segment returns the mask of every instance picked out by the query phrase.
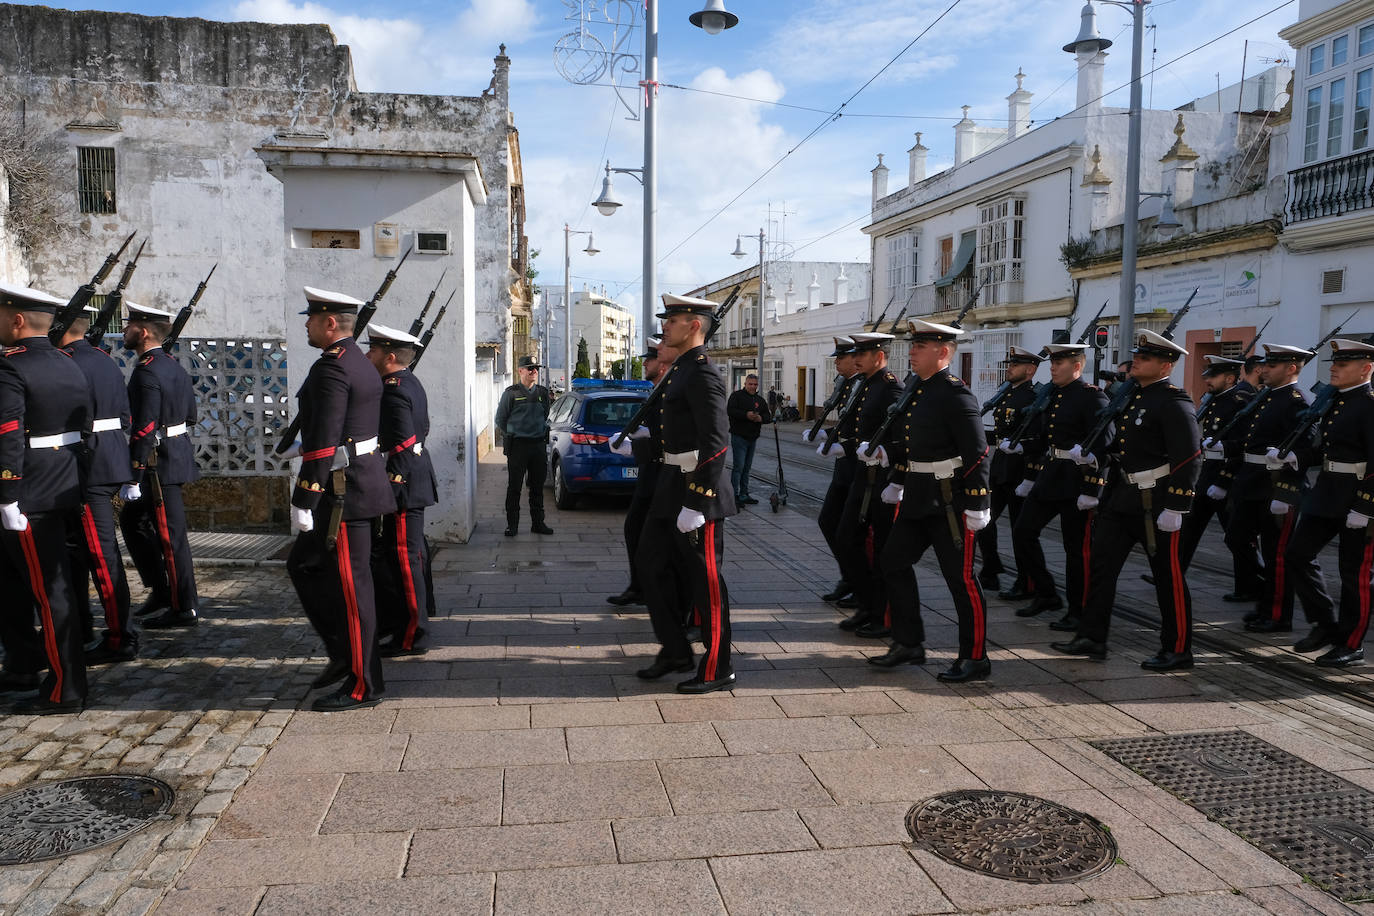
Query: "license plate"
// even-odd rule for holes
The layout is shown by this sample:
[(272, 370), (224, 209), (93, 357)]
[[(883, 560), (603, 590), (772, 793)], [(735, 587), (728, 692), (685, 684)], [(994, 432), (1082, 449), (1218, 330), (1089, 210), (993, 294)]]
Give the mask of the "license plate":
[(622, 469), (622, 474), (625, 479), (637, 479), (639, 469), (636, 467), (626, 467)]

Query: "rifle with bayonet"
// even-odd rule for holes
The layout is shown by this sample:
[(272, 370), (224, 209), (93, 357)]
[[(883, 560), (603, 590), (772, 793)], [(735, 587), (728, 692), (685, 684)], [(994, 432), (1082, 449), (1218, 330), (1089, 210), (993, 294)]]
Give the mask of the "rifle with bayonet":
[[(1286, 457), (1301, 440), (1307, 437), (1315, 426), (1319, 423), (1329, 410), (1338, 391), (1336, 387), (1328, 383), (1319, 383), (1313, 388), (1314, 398), (1310, 405), (1299, 414), (1297, 426), (1287, 434), (1278, 447), (1278, 455), (1281, 460)], [(1352, 319), (1360, 313), (1358, 309), (1357, 312), (1331, 332), (1312, 349), (1318, 355), (1321, 347), (1338, 333)]]
[(888, 311), (890, 310), (891, 305), (895, 300), (896, 292), (895, 289), (886, 306), (873, 325), (873, 331), (879, 331)]
[[(991, 398), (983, 404), (980, 410), (980, 416), (984, 416), (999, 406), (1002, 401), (1013, 387), (1009, 381), (1004, 381)], [(1084, 344), (1094, 331), (1110, 300), (1106, 300), (1078, 340), (1077, 344)], [(1050, 383), (1042, 383), (1036, 390), (1038, 395)], [(1028, 405), (1028, 409), (1035, 405)], [(1043, 403), (1040, 410), (1044, 409)]]
[(55, 317), (48, 336), (55, 346), (59, 344), (66, 330), (75, 320), (81, 316), (86, 306), (95, 294), (98, 286), (103, 284), (122, 256), (136, 234), (136, 230), (130, 234), (116, 251), (108, 255), (101, 266), (95, 273), (89, 282), (80, 286), (60, 312)]
[(140, 245), (133, 258), (126, 262), (115, 288), (106, 296), (98, 313), (89, 326), (86, 338), (92, 346), (102, 346), (104, 338), (115, 316), (121, 312), (123, 294), (129, 283), (147, 242), (146, 238)]
[[(1080, 444), (1080, 452), (1088, 453), (1105, 433), (1108, 427), (1126, 411), (1134, 394), (1141, 386), (1132, 376), (1121, 384), (1110, 402), (1099, 411), (1096, 424)], [(1161, 333), (1162, 338), (1172, 340), (1174, 332), (1183, 317), (1190, 309), (1201, 287), (1195, 287), (1182, 308), (1177, 312)], [(1130, 341), (1121, 341), (1122, 347), (1128, 345)]]
[[(1273, 319), (1272, 315), (1259, 330), (1243, 350), (1238, 358), (1242, 365), (1238, 369), (1243, 372), (1244, 362), (1248, 359), (1254, 348)], [(1213, 392), (1209, 390), (1201, 397), (1197, 411), (1199, 421), (1201, 421), (1203, 413), (1214, 398)]]
[[(385, 295), (394, 281), (400, 269), (413, 250), (413, 245), (405, 253), (395, 267), (389, 270), (377, 290), (359, 311), (355, 324), (352, 336), (354, 340), (358, 339), (375, 313), (378, 304)], [(291, 449), (300, 430), (301, 420), (298, 412), (280, 435), (274, 450), (276, 454), (281, 455)]]
[(162, 345), (164, 349), (178, 340), (217, 267), (217, 262), (204, 279), (200, 281), (190, 300), (184, 305), (175, 318), (169, 333)]
[(428, 295), (427, 300), (420, 314), (412, 323), (409, 332), (413, 336), (419, 336), (424, 325), (424, 320), (430, 308), (435, 300), (437, 292), (448, 269), (445, 268), (435, 286)]
[(456, 293), (456, 289), (454, 290), (440, 309), (430, 326), (421, 337), (417, 353), (409, 368), (414, 372), (422, 357), (427, 351), (429, 345), (433, 338), (436, 328), (445, 315), (449, 304)]
[[(1036, 419), (1048, 409), (1049, 403), (1056, 386), (1051, 382), (1044, 382), (1038, 387), (1036, 400), (1021, 411), (1019, 425), (1008, 441), (1010, 449), (1015, 449), (1029, 432)], [(1085, 344), (1088, 338), (1092, 335), (1097, 323), (1110, 301), (1108, 298), (1076, 342), (1080, 345)]]
[[(668, 373), (665, 373), (636, 412), (621, 430), (610, 439), (611, 448), (619, 447), (642, 423), (649, 410), (662, 395), (662, 389), (668, 378)], [(743, 284), (737, 284), (713, 313), (711, 325), (706, 331), (704, 343), (708, 343), (722, 323), (726, 315), (738, 297)]]

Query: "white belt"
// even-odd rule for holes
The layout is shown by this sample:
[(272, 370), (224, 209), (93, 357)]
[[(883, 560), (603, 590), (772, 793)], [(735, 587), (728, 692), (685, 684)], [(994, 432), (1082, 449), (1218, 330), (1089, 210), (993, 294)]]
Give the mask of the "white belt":
[(165, 428), (162, 433), (162, 438), (172, 438), (187, 434), (187, 425), (184, 423), (179, 423)]
[(1122, 472), (1126, 480), (1141, 490), (1153, 488), (1158, 480), (1168, 476), (1171, 472), (1168, 463), (1155, 468), (1137, 472)]
[(1258, 454), (1246, 452), (1244, 455), (1244, 463), (1260, 465), (1267, 465), (1268, 461), (1266, 454)]
[(1324, 460), (1322, 464), (1322, 470), (1329, 473), (1348, 474), (1353, 474), (1361, 477), (1365, 476), (1368, 462), (1341, 462)]
[(98, 433), (112, 431), (119, 431), (122, 427), (122, 423), (120, 417), (111, 417), (113, 418), (96, 419), (92, 425), (92, 431)]
[(376, 451), (378, 446), (378, 440), (375, 436), (368, 439), (354, 442), (352, 445), (352, 451), (355, 456), (361, 456), (370, 454)]
[(909, 473), (933, 474), (939, 480), (952, 478), (956, 469), (962, 468), (962, 458), (957, 457), (934, 462), (907, 462), (907, 469)]
[(29, 438), (28, 446), (35, 449), (46, 448), (57, 448), (81, 443), (82, 433), (78, 432), (65, 432), (60, 434)]
[(694, 471), (698, 463), (696, 452), (689, 451), (682, 453), (665, 453), (663, 459), (664, 463), (676, 466), (680, 468), (685, 472), (689, 472)]
[(1074, 456), (1071, 449), (1050, 448), (1050, 450), (1054, 458), (1062, 460), (1074, 460)]
[(1203, 451), (1205, 460), (1224, 460), (1225, 456), (1224, 447), (1220, 445), (1207, 446)]

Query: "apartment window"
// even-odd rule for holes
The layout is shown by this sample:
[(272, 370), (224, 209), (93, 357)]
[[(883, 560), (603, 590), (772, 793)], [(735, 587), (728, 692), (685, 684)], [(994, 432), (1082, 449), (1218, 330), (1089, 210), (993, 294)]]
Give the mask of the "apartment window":
[(80, 213), (116, 213), (115, 157), (113, 147), (78, 147), (78, 194)]
[[(1303, 126), (1303, 163), (1312, 163), (1370, 149), (1369, 134), (1370, 80), (1374, 72), (1368, 69), (1368, 55), (1374, 54), (1374, 22), (1367, 22), (1357, 28), (1344, 31), (1306, 49), (1308, 63), (1301, 90), (1306, 101)], [(1357, 69), (1351, 61), (1365, 59), (1365, 69)]]
[(1322, 87), (1316, 87), (1308, 90), (1305, 120), (1304, 149), (1304, 162), (1314, 162), (1318, 156), (1318, 146), (1320, 126)]
[(890, 294), (899, 294), (918, 284), (918, 257), (917, 236), (913, 233), (904, 233), (899, 235), (889, 237), (887, 241), (888, 261), (888, 289)]
[(980, 207), (980, 218), (978, 251), (979, 281), (987, 281), (988, 303), (1014, 301), (1020, 298), (1019, 284), (1022, 280), (1022, 266), (1025, 199), (1020, 197), (1003, 199)]
[(1335, 67), (1340, 66), (1346, 63), (1348, 50), (1348, 36), (1341, 35), (1333, 39), (1331, 45), (1330, 66)]
[(1338, 156), (1341, 152), (1342, 143), (1345, 94), (1345, 79), (1341, 79), (1331, 82), (1327, 119), (1327, 138), (1325, 155), (1329, 157)]
[(1325, 44), (1320, 44), (1311, 48), (1309, 52), (1308, 76), (1320, 74), (1325, 67)]
[(1358, 29), (1358, 39), (1357, 56), (1361, 57), (1374, 52), (1374, 25), (1368, 25)]
[(518, 338), (528, 337), (530, 327), (529, 318), (522, 316), (514, 316), (512, 319), (512, 333), (513, 337)]
[(1374, 77), (1374, 70), (1367, 69), (1356, 74), (1353, 119), (1352, 151), (1365, 149), (1369, 143), (1369, 128), (1371, 97), (1371, 77)]

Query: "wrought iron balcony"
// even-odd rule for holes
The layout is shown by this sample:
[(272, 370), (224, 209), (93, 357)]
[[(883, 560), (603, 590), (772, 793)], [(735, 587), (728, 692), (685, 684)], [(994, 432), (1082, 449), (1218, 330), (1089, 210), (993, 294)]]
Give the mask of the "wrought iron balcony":
[(1296, 170), (1290, 173), (1288, 212), (1290, 223), (1332, 216), (1374, 207), (1374, 149)]

